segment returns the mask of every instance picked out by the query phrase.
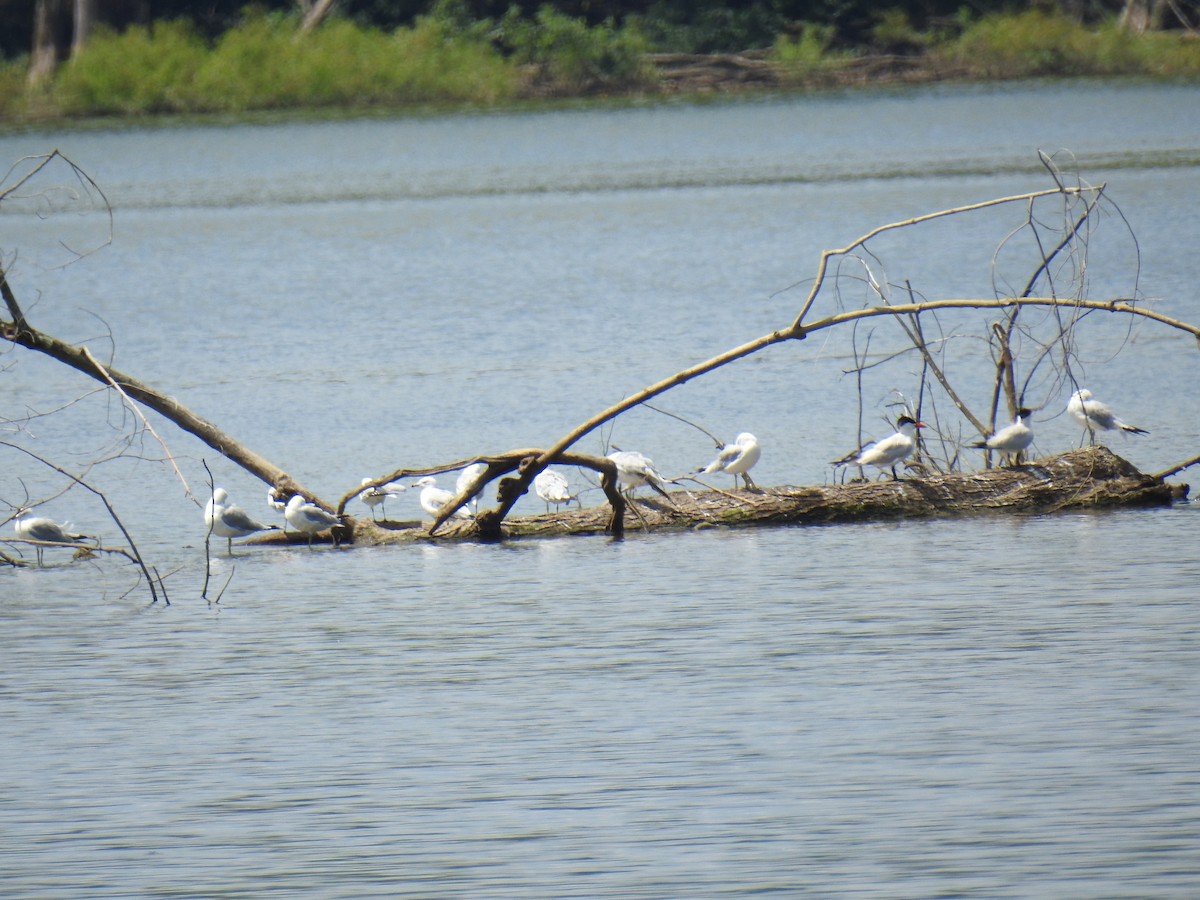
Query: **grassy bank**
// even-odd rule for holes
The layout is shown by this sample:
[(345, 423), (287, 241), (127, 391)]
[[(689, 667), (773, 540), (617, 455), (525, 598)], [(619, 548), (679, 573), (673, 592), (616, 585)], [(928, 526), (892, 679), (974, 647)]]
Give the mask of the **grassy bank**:
[[(0, 120), (10, 123), (103, 116), (135, 116), (284, 110), (496, 106), (529, 98), (650, 95), (699, 89), (789, 88), (896, 80), (977, 79), (1132, 75), (1200, 80), (1200, 42), (1175, 33), (1128, 34), (1113, 22), (1089, 29), (1041, 11), (960, 21), (934, 34), (914, 32), (901, 15), (881, 15), (872, 48), (835, 48), (829, 30), (817, 25), (802, 25), (752, 57), (738, 78), (726, 57), (701, 81), (679, 81), (662, 63), (643, 23), (591, 26), (546, 9), (530, 20), (509, 15), (497, 21), (469, 22), (429, 16), (387, 34), (335, 19), (302, 36), (294, 17), (249, 12), (240, 27), (208, 42), (184, 23), (164, 22), (119, 33), (97, 32), (82, 55), (61, 67), (49, 81), (35, 88), (27, 84), (25, 59), (0, 64)], [(704, 70), (704, 58), (691, 57), (691, 71)]]

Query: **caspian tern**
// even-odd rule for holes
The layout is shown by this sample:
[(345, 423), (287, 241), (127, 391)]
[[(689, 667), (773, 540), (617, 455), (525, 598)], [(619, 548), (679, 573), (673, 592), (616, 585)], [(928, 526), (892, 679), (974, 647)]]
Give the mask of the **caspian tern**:
[(721, 447), (712, 462), (697, 472), (701, 474), (711, 474), (723, 472), (734, 476), (734, 487), (737, 487), (737, 476), (741, 474), (747, 489), (755, 487), (747, 472), (759, 461), (761, 449), (756, 437), (749, 433), (740, 433), (732, 444)]
[(1104, 403), (1094, 399), (1092, 393), (1086, 389), (1079, 389), (1073, 393), (1067, 407), (1067, 412), (1089, 432), (1094, 442), (1096, 430), (1120, 430), (1133, 434), (1148, 434), (1149, 432), (1144, 429), (1129, 425), (1120, 420)]
[(227, 539), (227, 552), (232, 553), (232, 539), (248, 536), (262, 531), (279, 529), (276, 525), (264, 525), (253, 518), (238, 506), (227, 504), (228, 494), (223, 488), (216, 488), (206, 505), (204, 513), (205, 524), (211, 533)]
[(854, 452), (832, 463), (836, 466), (855, 465), (860, 467), (871, 465), (882, 470), (890, 468), (894, 480), (898, 480), (895, 466), (913, 453), (916, 447), (917, 428), (929, 427), (906, 415), (900, 417), (897, 422), (897, 430), (894, 434)]
[(1019, 454), (1032, 444), (1034, 437), (1033, 432), (1026, 421), (1032, 416), (1032, 411), (1027, 408), (1020, 408), (1017, 413), (1012, 424), (1008, 425), (985, 440), (971, 445), (976, 448), (984, 448), (1001, 452), (1008, 457), (1010, 464), (1017, 459)]

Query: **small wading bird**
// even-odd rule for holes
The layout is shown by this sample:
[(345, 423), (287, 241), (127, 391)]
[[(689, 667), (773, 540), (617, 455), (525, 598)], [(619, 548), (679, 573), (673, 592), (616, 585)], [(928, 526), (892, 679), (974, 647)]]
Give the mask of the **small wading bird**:
[(1021, 452), (1030, 446), (1034, 438), (1033, 432), (1027, 422), (1033, 412), (1027, 408), (1020, 408), (1012, 423), (983, 441), (972, 444), (974, 448), (984, 448), (998, 451), (1006, 455), (1009, 465), (1014, 465)]
[(1096, 430), (1119, 430), (1133, 434), (1148, 434), (1149, 432), (1144, 429), (1129, 425), (1120, 420), (1104, 403), (1094, 399), (1092, 393), (1086, 389), (1079, 389), (1073, 393), (1067, 407), (1067, 412), (1087, 430), (1094, 444)]
[(832, 463), (835, 466), (855, 465), (861, 468), (870, 465), (882, 470), (890, 469), (894, 480), (899, 480), (896, 470), (896, 465), (911, 455), (916, 447), (917, 429), (929, 427), (904, 414), (898, 419), (896, 432), (886, 438), (855, 451)]
[[(47, 517), (29, 517), (30, 510), (21, 508), (14, 521), (14, 527), (17, 538), (23, 540), (60, 544), (74, 544), (84, 540), (92, 539), (89, 535), (71, 533), (72, 526), (69, 522), (57, 523)], [(36, 556), (39, 567), (43, 566), (43, 547), (35, 546)]]
[(733, 475), (735, 490), (737, 486), (738, 475), (742, 476), (746, 489), (755, 488), (748, 472), (759, 460), (761, 449), (756, 437), (749, 433), (740, 433), (732, 444), (725, 445), (720, 448), (715, 459), (702, 469), (697, 470), (696, 474), (711, 474), (722, 472)]
[[(477, 480), (487, 471), (487, 465), (483, 463), (474, 463), (461, 471), (456, 480), (456, 493), (462, 493), (469, 489), (473, 489)], [(477, 496), (470, 501), (473, 510), (477, 510), (478, 502)]]
[(535, 491), (539, 497), (545, 501), (548, 513), (550, 504), (554, 504), (556, 513), (560, 505), (569, 503), (576, 498), (570, 494), (568, 479), (556, 470), (545, 469), (535, 477), (533, 484)]
[[(406, 490), (406, 486), (391, 483), (373, 487), (364, 491), (359, 495), (364, 504), (370, 508), (374, 520), (378, 521), (375, 511), (377, 507), (383, 507), (383, 511), (386, 521), (386, 510), (385, 505), (387, 499), (397, 496)], [(373, 479), (362, 478), (361, 485), (368, 485)]]
[(340, 521), (337, 517), (318, 506), (305, 500), (302, 495), (296, 494), (288, 502), (284, 513), (286, 521), (299, 532), (308, 535), (308, 544), (311, 549), (314, 536), (318, 533), (338, 525)]
[(232, 539), (244, 537), (266, 530), (279, 530), (277, 525), (265, 525), (254, 519), (237, 505), (225, 505), (229, 494), (222, 488), (216, 488), (205, 507), (205, 523), (210, 533), (227, 538), (227, 552), (232, 553)]
[(625, 451), (617, 449), (606, 457), (615, 463), (617, 468), (618, 486), (624, 486), (624, 492), (630, 497), (638, 486), (647, 485), (664, 497), (670, 500), (665, 488), (667, 482), (654, 468), (652, 460), (637, 451)]
[[(435, 476), (425, 476), (415, 483), (415, 487), (421, 488), (419, 499), (420, 505), (424, 511), (435, 519), (440, 515), (445, 504), (455, 496), (450, 491), (437, 487)], [(472, 513), (463, 506), (455, 510), (451, 515), (455, 518), (472, 518)]]

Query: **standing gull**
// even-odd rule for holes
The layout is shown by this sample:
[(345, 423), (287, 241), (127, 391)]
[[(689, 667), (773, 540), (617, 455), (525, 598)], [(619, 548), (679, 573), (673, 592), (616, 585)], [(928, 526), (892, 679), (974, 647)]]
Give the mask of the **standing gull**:
[(549, 508), (553, 502), (556, 513), (560, 505), (569, 503), (576, 498), (570, 494), (568, 479), (556, 470), (545, 469), (535, 477), (533, 485), (536, 493), (546, 503), (547, 513)]
[[(29, 517), (30, 510), (21, 508), (14, 521), (14, 527), (17, 538), (23, 540), (57, 544), (74, 544), (91, 536), (72, 533), (70, 522), (56, 523), (47, 517)], [(43, 558), (43, 547), (35, 546), (36, 556), (39, 567), (44, 565)]]
[(664, 497), (670, 499), (665, 489), (666, 481), (661, 474), (656, 471), (651, 460), (638, 451), (624, 451), (619, 449), (607, 455), (617, 466), (618, 486), (624, 486), (626, 494), (631, 495), (638, 486), (647, 485)]
[(274, 525), (265, 525), (254, 519), (237, 505), (225, 505), (229, 494), (222, 488), (216, 488), (205, 507), (205, 523), (210, 533), (227, 538), (227, 552), (232, 553), (232, 539), (236, 537), (245, 537), (261, 531), (279, 529)]
[[(415, 487), (421, 488), (419, 499), (420, 504), (423, 510), (435, 519), (440, 515), (445, 504), (456, 496), (449, 491), (436, 486), (436, 478), (432, 476), (425, 476), (415, 483)], [(458, 508), (452, 513), (452, 517), (459, 518), (472, 518), (472, 514), (464, 506)]]
[(737, 476), (741, 475), (747, 489), (755, 487), (748, 473), (760, 458), (761, 448), (755, 436), (749, 433), (740, 433), (733, 443), (721, 447), (712, 462), (697, 472), (701, 474), (711, 474), (723, 472), (734, 476), (734, 487), (737, 488)]
[(1067, 412), (1086, 429), (1094, 442), (1096, 430), (1120, 430), (1133, 434), (1148, 434), (1149, 432), (1144, 429), (1129, 425), (1120, 420), (1104, 403), (1094, 399), (1089, 389), (1079, 389), (1073, 393), (1067, 407)]
[(868, 465), (884, 470), (890, 468), (894, 480), (898, 480), (896, 465), (911, 455), (916, 447), (917, 429), (927, 426), (904, 414), (897, 421), (897, 431), (889, 436), (852, 453), (833, 463), (834, 466), (855, 465), (861, 468)]
[[(386, 509), (385, 505), (388, 498), (397, 496), (406, 490), (406, 486), (391, 483), (375, 486), (363, 491), (359, 496), (362, 500), (372, 511), (373, 520), (378, 521), (375, 514), (376, 507), (382, 507), (386, 521)], [(368, 485), (373, 479), (362, 478), (361, 485)]]
[[(463, 469), (458, 476), (456, 482), (456, 492), (461, 493), (474, 488), (476, 481), (485, 474), (488, 468), (486, 464), (477, 462)], [(478, 494), (470, 500), (473, 511), (478, 509)]]
[(1026, 421), (1032, 416), (1032, 410), (1023, 407), (1019, 409), (1012, 423), (994, 434), (984, 441), (973, 444), (974, 448), (984, 448), (998, 451), (1006, 455), (1010, 465), (1014, 464), (1021, 452), (1030, 446), (1034, 438), (1034, 434)]
[(334, 527), (340, 524), (340, 519), (318, 506), (308, 501), (300, 494), (296, 494), (289, 500), (285, 510), (285, 520), (298, 531), (308, 535), (308, 544), (311, 549), (314, 536), (320, 532)]

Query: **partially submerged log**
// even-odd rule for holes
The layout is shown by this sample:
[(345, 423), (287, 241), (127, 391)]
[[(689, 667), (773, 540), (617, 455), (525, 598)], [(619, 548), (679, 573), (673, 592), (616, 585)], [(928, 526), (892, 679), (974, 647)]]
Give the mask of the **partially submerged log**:
[[(981, 471), (808, 487), (783, 486), (756, 491), (734, 490), (674, 491), (669, 502), (657, 496), (636, 499), (626, 514), (627, 527), (634, 531), (661, 531), (721, 527), (826, 524), (1003, 512), (1025, 514), (1084, 509), (1165, 505), (1187, 496), (1188, 486), (1168, 484), (1161, 476), (1147, 475), (1103, 446), (1079, 449), (1022, 466)], [(607, 534), (613, 510), (605, 506), (510, 518), (505, 522), (504, 537), (514, 538)], [(433, 536), (427, 523), (356, 523), (355, 543), (362, 546), (437, 540), (477, 540), (470, 522), (455, 520), (447, 523)], [(260, 538), (256, 543), (280, 542), (282, 535)]]

